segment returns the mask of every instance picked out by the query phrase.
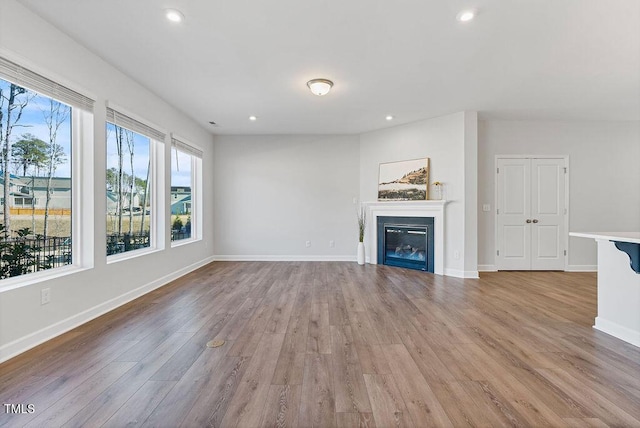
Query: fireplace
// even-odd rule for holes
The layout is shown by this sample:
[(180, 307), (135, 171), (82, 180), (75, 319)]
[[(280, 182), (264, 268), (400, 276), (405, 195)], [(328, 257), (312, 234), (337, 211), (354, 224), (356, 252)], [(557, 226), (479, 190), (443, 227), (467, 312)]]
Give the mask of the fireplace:
[(429, 230), (433, 232), (433, 273), (440, 275), (445, 274), (444, 261), (445, 247), (444, 243), (445, 215), (446, 200), (428, 200), (426, 201), (379, 201), (363, 202), (371, 227), (366, 227), (365, 244), (367, 262), (373, 264), (383, 263), (383, 256), (378, 254), (378, 217), (396, 217), (407, 218), (410, 220), (400, 224), (417, 224), (413, 220), (419, 218), (431, 218), (434, 222)]
[(378, 261), (386, 265), (402, 267), (430, 272), (434, 273), (434, 217), (401, 217), (377, 216), (378, 241), (377, 248)]

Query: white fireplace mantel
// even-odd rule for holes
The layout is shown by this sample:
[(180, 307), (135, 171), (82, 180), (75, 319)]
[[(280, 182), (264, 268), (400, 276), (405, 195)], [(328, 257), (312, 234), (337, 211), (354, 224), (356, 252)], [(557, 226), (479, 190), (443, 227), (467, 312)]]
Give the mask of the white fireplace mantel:
[(448, 201), (442, 200), (429, 200), (427, 201), (386, 201), (364, 202), (361, 204), (366, 208), (367, 222), (367, 227), (365, 237), (365, 244), (367, 260), (370, 264), (377, 264), (377, 216), (425, 217), (434, 217), (434, 273), (441, 275), (444, 273), (444, 232), (445, 206)]

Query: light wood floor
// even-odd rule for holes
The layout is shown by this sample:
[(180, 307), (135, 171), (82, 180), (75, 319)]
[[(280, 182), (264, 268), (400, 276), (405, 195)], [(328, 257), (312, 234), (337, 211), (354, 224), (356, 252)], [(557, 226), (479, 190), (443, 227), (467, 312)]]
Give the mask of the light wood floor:
[[(8, 415), (0, 408), (0, 425), (45, 427), (64, 426), (271, 426), (329, 427), (544, 426), (640, 426), (640, 349), (592, 329), (596, 310), (596, 277), (594, 273), (520, 272), (483, 274), (480, 280), (462, 280), (384, 266), (359, 266), (354, 263), (217, 262), (5, 363), (0, 366), (0, 403), (34, 404), (34, 414)], [(221, 348), (207, 348), (205, 344), (214, 338), (227, 341)]]

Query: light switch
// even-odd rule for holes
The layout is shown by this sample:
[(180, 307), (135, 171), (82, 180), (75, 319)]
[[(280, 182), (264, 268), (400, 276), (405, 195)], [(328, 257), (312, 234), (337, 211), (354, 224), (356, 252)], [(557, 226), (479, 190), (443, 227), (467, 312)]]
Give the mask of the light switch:
[(483, 204), (482, 210), (484, 211), (482, 212), (489, 212), (490, 210), (490, 204)]

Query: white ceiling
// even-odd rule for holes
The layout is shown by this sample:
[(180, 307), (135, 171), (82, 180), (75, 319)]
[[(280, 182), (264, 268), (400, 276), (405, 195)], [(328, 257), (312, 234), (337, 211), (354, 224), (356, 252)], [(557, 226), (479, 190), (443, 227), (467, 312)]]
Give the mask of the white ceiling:
[[(107, 0), (20, 0), (25, 5), (82, 44), (217, 134), (359, 133), (465, 110), (477, 110), (483, 118), (566, 120), (640, 120), (640, 0), (312, 0)], [(323, 98), (311, 95), (304, 83), (317, 76), (335, 81), (333, 91)], [(163, 8), (176, 7), (187, 17), (179, 26), (164, 19)], [(456, 14), (465, 7), (478, 8), (477, 18), (468, 24), (455, 21)], [(396, 117), (391, 123), (384, 120), (388, 113)], [(258, 116), (256, 123), (248, 120), (250, 115)], [(215, 128), (207, 124), (211, 119), (218, 124)]]

